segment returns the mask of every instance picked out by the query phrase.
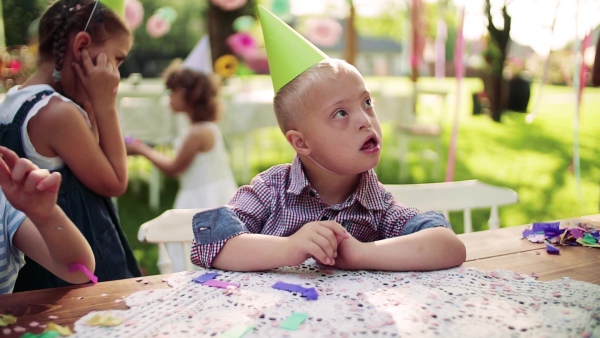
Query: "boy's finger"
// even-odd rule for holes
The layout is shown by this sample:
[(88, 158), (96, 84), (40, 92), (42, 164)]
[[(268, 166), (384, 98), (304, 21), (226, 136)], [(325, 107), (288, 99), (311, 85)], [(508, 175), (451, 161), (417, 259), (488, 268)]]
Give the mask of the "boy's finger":
[(336, 234), (341, 236), (344, 238), (349, 238), (349, 234), (345, 228), (343, 227), (338, 223), (334, 221), (320, 221), (319, 223), (323, 226), (328, 228)]
[[(319, 248), (317, 251), (323, 252), (326, 256), (329, 261), (329, 262), (333, 261), (335, 249), (331, 246), (331, 244), (330, 240), (326, 237), (319, 233), (317, 233), (315, 237), (312, 239), (313, 243), (317, 245)], [(331, 263), (326, 263), (326, 264), (330, 264)]]
[(0, 160), (0, 185), (5, 184), (11, 182), (11, 174), (9, 169), (6, 163), (2, 160)]
[(45, 177), (36, 185), (36, 189), (49, 192), (56, 193), (59, 191), (61, 181), (61, 177), (60, 173), (56, 172), (52, 172), (54, 173), (51, 173)]
[(23, 158), (19, 158), (16, 162), (11, 171), (11, 175), (12, 181), (18, 184), (25, 184), (25, 180), (26, 180), (29, 173), (33, 170), (37, 168), (27, 159)]
[(333, 248), (332, 249), (332, 257), (334, 257), (337, 250), (337, 246), (338, 242), (336, 238), (336, 234), (329, 229), (325, 227), (319, 227), (317, 230), (317, 234), (321, 236), (329, 242), (329, 247)]
[(46, 177), (50, 175), (47, 169), (36, 169), (34, 170), (29, 170), (28, 174), (24, 180), (23, 186), (23, 190), (28, 194), (33, 194), (37, 189), (38, 183), (42, 181)]
[(17, 154), (11, 150), (5, 147), (1, 146), (0, 147), (0, 155), (1, 155), (4, 162), (5, 162), (9, 169), (13, 168), (16, 162), (19, 158)]

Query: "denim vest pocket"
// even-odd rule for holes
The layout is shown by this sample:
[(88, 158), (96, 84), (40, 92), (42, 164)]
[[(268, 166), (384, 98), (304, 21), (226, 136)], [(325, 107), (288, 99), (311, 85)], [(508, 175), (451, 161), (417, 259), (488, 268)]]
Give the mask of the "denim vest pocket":
[(196, 242), (200, 245), (209, 244), (228, 239), (242, 233), (248, 232), (247, 228), (230, 208), (224, 206), (203, 211), (194, 215), (192, 223), (193, 231)]

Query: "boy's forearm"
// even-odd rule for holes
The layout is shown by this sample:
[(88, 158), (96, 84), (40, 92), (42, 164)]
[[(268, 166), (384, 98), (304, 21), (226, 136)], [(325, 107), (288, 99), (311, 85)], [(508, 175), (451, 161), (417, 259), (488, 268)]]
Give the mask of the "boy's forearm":
[(247, 233), (230, 238), (221, 249), (212, 262), (213, 267), (224, 270), (241, 271), (257, 271), (270, 269), (293, 264), (288, 252), (289, 246), (287, 237), (282, 237), (258, 234), (251, 234)]
[(71, 283), (81, 283), (89, 281), (89, 278), (84, 274), (80, 272), (72, 273), (68, 271), (68, 265), (74, 263), (82, 264), (92, 272), (95, 270), (95, 261), (93, 253), (87, 241), (81, 233), (72, 222), (65, 214), (60, 207), (55, 206), (49, 217), (45, 217), (42, 219), (31, 217), (29, 218), (36, 226), (47, 248), (51, 264), (55, 269), (48, 269), (62, 279)]
[(450, 268), (461, 265), (466, 257), (466, 251), (464, 245), (450, 229), (442, 227), (423, 229), (413, 234), (367, 243), (363, 243), (367, 254), (363, 256), (363, 261), (358, 263), (358, 269), (367, 269), (397, 271), (424, 271)]

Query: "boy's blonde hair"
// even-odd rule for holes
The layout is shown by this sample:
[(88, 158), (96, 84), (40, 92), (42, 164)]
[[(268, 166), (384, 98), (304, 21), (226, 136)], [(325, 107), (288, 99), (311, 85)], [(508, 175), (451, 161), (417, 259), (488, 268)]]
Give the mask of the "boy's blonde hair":
[(345, 61), (340, 59), (328, 58), (316, 64), (302, 73), (284, 86), (275, 94), (274, 101), (274, 110), (280, 128), (284, 134), (288, 131), (297, 128), (297, 121), (304, 116), (309, 108), (310, 97), (307, 97), (312, 89), (321, 85), (324, 80), (337, 78), (338, 74), (349, 71), (352, 66)]

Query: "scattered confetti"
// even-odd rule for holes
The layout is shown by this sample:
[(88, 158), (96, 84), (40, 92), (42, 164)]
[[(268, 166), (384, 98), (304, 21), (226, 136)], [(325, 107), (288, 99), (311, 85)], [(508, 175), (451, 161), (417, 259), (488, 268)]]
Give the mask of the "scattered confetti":
[(49, 314), (48, 319), (53, 320), (55, 320), (59, 318), (58, 316), (54, 315), (50, 315)]
[(86, 321), (86, 324), (90, 326), (103, 326), (108, 327), (120, 325), (123, 321), (121, 318), (115, 317), (110, 314), (111, 313), (107, 313), (105, 314), (97, 314), (93, 316), (93, 317)]
[(255, 327), (248, 325), (240, 325), (235, 327), (234, 327), (222, 333), (219, 337), (222, 338), (238, 338), (242, 337), (247, 333), (253, 329)]
[(82, 272), (88, 277), (93, 284), (97, 284), (98, 280), (98, 277), (93, 274), (87, 267), (79, 263), (75, 263), (73, 264), (69, 264), (68, 267), (68, 271), (71, 272), (78, 272), (76, 271)]
[(560, 250), (556, 247), (550, 244), (546, 244), (546, 249), (548, 254), (553, 254), (555, 255), (560, 254)]
[(17, 318), (14, 316), (10, 315), (0, 314), (0, 326), (8, 326), (16, 323), (17, 322)]
[(73, 335), (73, 333), (69, 326), (62, 326), (58, 324), (51, 322), (50, 324), (49, 322), (44, 332), (45, 333), (57, 332), (59, 335), (64, 337), (67, 336)]
[(306, 313), (292, 313), (290, 316), (285, 319), (285, 321), (280, 324), (279, 327), (284, 329), (291, 330), (297, 330), (300, 325), (305, 321), (308, 316)]
[(136, 282), (140, 282), (144, 279), (141, 277), (139, 277), (135, 279)]
[(19, 326), (14, 326), (13, 328), (14, 332), (21, 333), (21, 332), (25, 332), (27, 330), (23, 327)]
[(215, 278), (220, 274), (218, 273), (205, 273), (193, 279), (194, 282), (202, 284), (209, 280), (211, 280)]
[(213, 287), (222, 288), (226, 289), (225, 288), (233, 287), (235, 288), (239, 287), (239, 284), (231, 283), (223, 281), (211, 279), (203, 283), (203, 285)]
[(31, 327), (37, 327), (39, 326), (39, 322), (33, 321), (28, 325)]
[[(310, 300), (318, 300), (318, 293), (314, 287), (308, 288), (303, 287), (300, 285), (288, 283), (278, 281), (272, 285), (272, 288), (280, 290), (292, 292), (296, 292), (300, 293), (304, 297)], [(334, 289), (330, 288), (327, 288), (326, 291), (330, 292)]]

